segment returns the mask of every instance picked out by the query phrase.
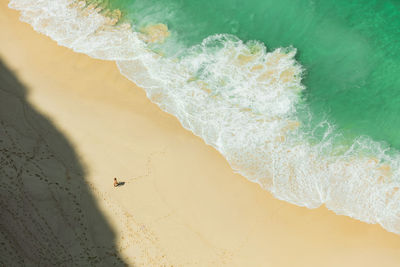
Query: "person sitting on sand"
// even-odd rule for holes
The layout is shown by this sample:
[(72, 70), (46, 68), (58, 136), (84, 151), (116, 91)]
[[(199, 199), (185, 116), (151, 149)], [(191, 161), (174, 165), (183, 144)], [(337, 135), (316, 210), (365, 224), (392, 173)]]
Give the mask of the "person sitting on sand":
[(114, 177), (114, 184), (113, 182), (114, 187), (117, 187), (119, 184), (116, 177), (115, 179)]

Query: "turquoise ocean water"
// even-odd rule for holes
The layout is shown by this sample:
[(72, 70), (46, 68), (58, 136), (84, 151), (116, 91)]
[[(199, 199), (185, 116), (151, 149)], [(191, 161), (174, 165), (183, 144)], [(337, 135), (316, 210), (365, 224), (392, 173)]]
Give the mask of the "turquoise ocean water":
[(121, 73), (143, 88), (149, 98), (163, 110), (176, 116), (182, 125), (219, 151), (227, 160), (234, 170), (269, 191), (277, 198), (302, 206), (314, 208), (324, 205), (335, 212), (370, 223), (379, 223), (386, 229), (400, 234), (400, 1), (334, 0), (250, 0), (246, 1), (228, 0), (92, 0), (87, 2), (70, 0), (11, 0), (9, 6), (20, 11), (22, 20), (31, 24), (34, 29), (49, 36), (62, 45), (97, 58), (116, 61)]
[[(222, 33), (234, 34), (244, 41), (255, 40), (261, 41), (270, 49), (293, 46), (298, 50), (296, 58), (305, 69), (303, 83), (306, 87), (301, 99), (311, 108), (313, 127), (325, 119), (334, 124), (339, 132), (349, 139), (364, 135), (385, 143), (394, 148), (400, 149), (400, 1), (332, 0), (252, 0), (245, 1), (229, 0), (208, 0), (204, 1), (190, 0), (109, 0), (108, 5), (123, 11), (125, 19), (139, 26), (144, 26), (156, 23), (165, 23), (172, 33), (171, 42), (178, 42), (188, 47), (197, 44), (210, 35)], [(180, 53), (174, 49), (178, 46), (166, 42), (164, 50), (175, 53)], [(322, 131), (314, 131), (315, 137), (321, 138)]]

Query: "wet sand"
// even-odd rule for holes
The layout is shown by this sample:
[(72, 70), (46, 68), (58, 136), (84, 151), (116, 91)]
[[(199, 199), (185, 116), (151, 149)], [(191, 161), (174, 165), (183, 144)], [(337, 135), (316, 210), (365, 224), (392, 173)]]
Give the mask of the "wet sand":
[[(82, 174), (74, 177), (86, 186), (100, 219), (88, 221), (90, 236), (105, 234), (109, 238), (92, 238), (100, 246), (116, 246), (116, 252), (129, 266), (400, 266), (400, 236), (387, 232), (377, 225), (370, 225), (342, 216), (336, 215), (323, 207), (312, 211), (274, 199), (269, 193), (232, 171), (224, 158), (216, 151), (191, 133), (183, 129), (175, 118), (163, 112), (146, 98), (144, 91), (122, 76), (113, 62), (100, 61), (59, 46), (47, 37), (33, 31), (30, 26), (19, 21), (17, 12), (8, 9), (4, 0), (0, 7), (0, 25), (2, 40), (0, 44), (0, 56), (4, 64), (25, 87), (27, 103), (65, 139), (82, 169)], [(56, 144), (50, 148), (55, 157), (63, 157), (65, 149)], [(68, 216), (74, 223), (77, 211), (71, 209), (63, 216)], [(1, 110), (3, 116), (13, 116), (14, 112), (10, 108)], [(117, 177), (124, 185), (113, 188), (113, 177)], [(101, 223), (108, 230), (90, 231)], [(8, 104), (10, 96), (5, 95), (1, 100)], [(41, 166), (50, 169), (55, 167), (50, 163)], [(1, 229), (6, 229), (6, 223), (2, 217)], [(50, 213), (44, 215), (44, 220), (50, 219)], [(15, 121), (15, 117), (9, 117), (8, 121)], [(18, 205), (9, 209), (19, 210)], [(63, 236), (63, 230), (55, 234)], [(31, 240), (29, 244), (34, 245), (36, 241)]]

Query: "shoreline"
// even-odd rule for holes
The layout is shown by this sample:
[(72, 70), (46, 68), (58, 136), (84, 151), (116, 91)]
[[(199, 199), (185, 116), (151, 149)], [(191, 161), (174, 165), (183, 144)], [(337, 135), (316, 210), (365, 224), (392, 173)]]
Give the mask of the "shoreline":
[[(378, 143), (363, 137), (355, 139), (353, 144), (337, 154), (330, 149), (326, 152), (324, 148), (334, 146), (334, 135), (314, 144), (309, 143), (303, 134), (308, 134), (299, 128), (301, 124), (293, 110), (299, 91), (306, 88), (300, 83), (301, 71), (294, 58), (296, 50), (281, 54), (281, 48), (269, 52), (260, 47), (259, 55), (249, 57), (245, 55), (252, 52), (241, 42), (227, 42), (222, 54), (228, 53), (233, 48), (233, 55), (228, 57), (230, 63), (226, 63), (224, 57), (219, 53), (211, 60), (212, 64), (205, 63), (208, 69), (218, 68), (217, 76), (230, 71), (229, 66), (235, 66), (235, 72), (243, 74), (233, 79), (223, 79), (227, 84), (221, 87), (205, 76), (195, 82), (191, 82), (198, 70), (196, 61), (203, 60), (197, 56), (186, 58), (187, 65), (168, 60), (160, 60), (159, 56), (149, 51), (141, 40), (141, 34), (123, 26), (110, 24), (110, 18), (103, 15), (92, 5), (84, 9), (84, 1), (69, 6), (69, 0), (64, 0), (54, 6), (45, 1), (37, 5), (32, 2), (22, 3), (17, 0), (10, 0), (10, 6), (21, 11), (21, 20), (29, 23), (36, 31), (44, 33), (61, 45), (98, 59), (116, 61), (121, 74), (144, 89), (148, 98), (164, 111), (175, 116), (184, 128), (199, 136), (223, 155), (234, 170), (273, 194), (277, 198), (299, 206), (314, 208), (324, 205), (335, 213), (345, 215), (369, 223), (378, 223), (388, 231), (399, 234), (396, 218), (399, 206), (396, 200), (399, 196), (397, 183), (391, 178), (396, 178), (396, 158), (388, 158)], [(377, 149), (379, 155), (362, 156), (362, 146)], [(257, 82), (249, 87), (241, 84), (240, 80), (251, 80), (256, 77)], [(207, 41), (222, 41), (216, 36)], [(282, 78), (276, 79), (269, 76), (273, 73)], [(201, 44), (203, 51), (207, 53), (206, 44)], [(276, 63), (264, 65), (263, 60)], [(254, 107), (247, 110), (249, 102)], [(238, 99), (247, 105), (236, 103)], [(280, 115), (288, 111), (288, 117)], [(90, 27), (80, 27), (89, 23)], [(371, 203), (366, 205), (356, 203)], [(256, 65), (259, 69), (253, 70)]]
[[(226, 161), (217, 151), (189, 132), (183, 129), (175, 118), (163, 112), (146, 98), (145, 93), (121, 75), (113, 62), (100, 61), (59, 46), (47, 37), (33, 31), (30, 26), (19, 21), (16, 11), (7, 9), (7, 4), (3, 3), (0, 11), (2, 23), (1, 30), (8, 40), (0, 45), (1, 58), (29, 88), (28, 98), (32, 105), (51, 121), (61, 131), (74, 147), (87, 172), (85, 179), (91, 188), (99, 207), (116, 233), (116, 244), (125, 261), (129, 264), (156, 266), (163, 264), (178, 266), (214, 265), (245, 266), (259, 266), (267, 263), (271, 266), (350, 266), (358, 265), (373, 266), (380, 264), (387, 266), (397, 266), (400, 262), (400, 236), (384, 231), (379, 225), (370, 225), (342, 216), (336, 215), (323, 207), (315, 210), (298, 207), (273, 198), (270, 194), (241, 176), (233, 173)], [(114, 175), (127, 184), (117, 189), (111, 186)]]

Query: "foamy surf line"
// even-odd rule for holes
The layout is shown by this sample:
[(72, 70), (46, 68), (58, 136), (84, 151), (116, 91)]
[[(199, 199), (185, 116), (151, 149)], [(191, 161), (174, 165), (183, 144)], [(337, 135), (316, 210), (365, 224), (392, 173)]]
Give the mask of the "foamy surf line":
[[(304, 87), (301, 83), (302, 67), (294, 60), (295, 48), (280, 49), (268, 52), (263, 44), (255, 41), (245, 43), (231, 35), (217, 35), (206, 38), (202, 43), (187, 50), (178, 58), (169, 58), (153, 52), (149, 47), (150, 42), (161, 42), (168, 37), (168, 28), (160, 23), (141, 32), (133, 25), (117, 23), (120, 16), (119, 11), (105, 12), (95, 5), (87, 5), (84, 1), (62, 0), (11, 0), (9, 6), (21, 12), (21, 20), (31, 24), (36, 31), (43, 33), (55, 40), (58, 44), (99, 59), (116, 61), (122, 73), (146, 91), (148, 97), (165, 111), (177, 117), (183, 126), (202, 138), (206, 143), (213, 146), (226, 158), (233, 169), (270, 192), (277, 198), (308, 208), (315, 208), (324, 204), (336, 213), (349, 216), (368, 223), (380, 223), (386, 230), (400, 234), (399, 169), (400, 159), (398, 155), (387, 156), (377, 143), (367, 138), (360, 138), (348, 149), (337, 155), (334, 151), (328, 128), (326, 137), (321, 143), (311, 144), (305, 133), (299, 129), (296, 107)], [(374, 157), (366, 156), (365, 150), (374, 151)]]

